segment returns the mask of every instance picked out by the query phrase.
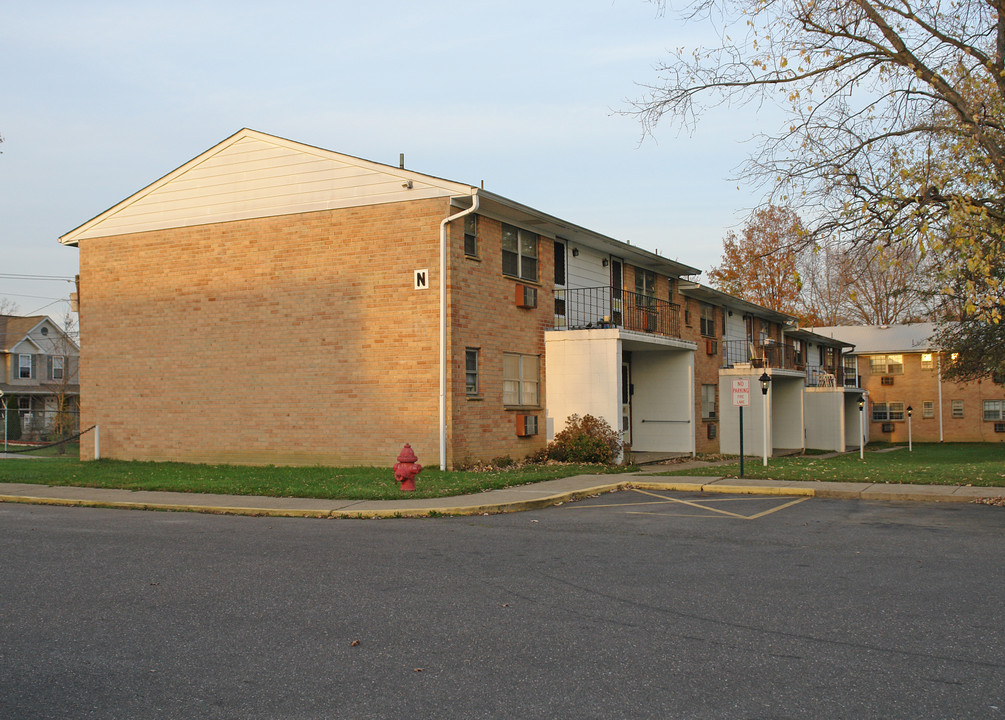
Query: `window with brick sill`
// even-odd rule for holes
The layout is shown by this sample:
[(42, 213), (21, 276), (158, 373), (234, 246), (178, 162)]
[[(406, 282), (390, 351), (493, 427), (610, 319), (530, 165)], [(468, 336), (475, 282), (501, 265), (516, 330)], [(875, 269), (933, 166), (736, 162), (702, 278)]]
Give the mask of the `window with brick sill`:
[(464, 252), (466, 256), (478, 258), (478, 218), (477, 214), (465, 215), (464, 230)]
[(538, 282), (538, 253), (539, 237), (534, 233), (503, 223), (502, 230), (502, 270), (505, 275), (532, 282)]
[(540, 360), (539, 356), (510, 353), (503, 353), (503, 406), (514, 408), (523, 407), (539, 407), (539, 370)]

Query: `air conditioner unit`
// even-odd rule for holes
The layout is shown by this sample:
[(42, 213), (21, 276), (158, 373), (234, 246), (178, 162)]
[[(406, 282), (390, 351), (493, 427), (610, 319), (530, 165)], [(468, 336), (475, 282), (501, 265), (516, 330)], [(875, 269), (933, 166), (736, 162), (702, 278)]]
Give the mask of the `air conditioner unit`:
[(885, 376), (881, 378), (881, 385), (892, 386), (894, 383), (894, 378), (891, 376)]
[(538, 434), (538, 420), (537, 416), (533, 415), (518, 414), (516, 417), (516, 435), (522, 437), (533, 436)]
[(1005, 423), (995, 423), (994, 426), (994, 432), (997, 433), (1005, 433)]
[(882, 423), (882, 433), (890, 433), (894, 432), (895, 427), (895, 423)]
[(524, 308), (537, 308), (537, 288), (532, 287), (520, 284), (515, 285), (515, 303), (517, 307)]
[(714, 355), (718, 353), (718, 344), (716, 340), (706, 339), (706, 353), (709, 355)]

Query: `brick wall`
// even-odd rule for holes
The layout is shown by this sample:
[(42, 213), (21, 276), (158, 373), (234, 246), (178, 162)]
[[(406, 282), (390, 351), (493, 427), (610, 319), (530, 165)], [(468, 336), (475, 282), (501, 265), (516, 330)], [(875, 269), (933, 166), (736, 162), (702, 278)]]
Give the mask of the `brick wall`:
[[(403, 443), (410, 442), (424, 465), (438, 464), (438, 223), (451, 212), (445, 200), (437, 199), (234, 222), (81, 241), (82, 425), (100, 424), (102, 456), (129, 459), (292, 464), (393, 464)], [(414, 270), (429, 269), (430, 290), (414, 291)]]
[[(544, 402), (545, 385), (544, 333), (554, 322), (554, 241), (548, 238), (538, 238), (538, 282), (515, 279), (502, 274), (502, 223), (479, 215), (477, 257), (465, 257), (463, 245), (463, 220), (451, 224), (449, 292), (451, 299), (450, 308), (451, 388), (454, 400), (448, 432), (451, 462), (460, 466), (504, 456), (520, 459), (543, 448), (546, 443)], [(507, 408), (503, 403), (503, 352), (539, 356), (539, 404), (522, 408)], [(465, 394), (465, 351), (468, 347), (479, 351), (479, 393), (471, 398)], [(517, 308), (515, 287), (518, 283), (538, 289), (537, 308)], [(522, 437), (516, 435), (517, 414), (532, 414), (538, 418), (538, 436)]]
[[(893, 432), (882, 432), (884, 422), (871, 422), (871, 406), (875, 403), (901, 402), (914, 408), (911, 423), (911, 437), (918, 442), (939, 442), (939, 380), (937, 358), (933, 356), (933, 369), (922, 369), (922, 353), (904, 353), (903, 358), (903, 373), (894, 375), (872, 374), (869, 356), (858, 357), (858, 366), (863, 386), (868, 390), (870, 410), (866, 419), (870, 421), (870, 441), (881, 440), (906, 443), (908, 439), (908, 420), (892, 421)], [(941, 409), (944, 442), (992, 442), (1005, 440), (1005, 435), (994, 432), (994, 422), (983, 420), (983, 400), (1005, 400), (1005, 387), (986, 379), (968, 383), (942, 382), (942, 402)], [(923, 417), (923, 404), (926, 400), (934, 403), (934, 418)], [(963, 401), (963, 418), (953, 418), (953, 401)], [(892, 378), (893, 385), (881, 384), (884, 376)]]

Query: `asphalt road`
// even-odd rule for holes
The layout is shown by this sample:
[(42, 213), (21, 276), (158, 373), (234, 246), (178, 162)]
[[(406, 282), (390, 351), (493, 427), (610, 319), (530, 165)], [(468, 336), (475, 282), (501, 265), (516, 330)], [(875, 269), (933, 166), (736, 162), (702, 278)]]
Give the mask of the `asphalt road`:
[(705, 497), (627, 491), (537, 512), (494, 516), (413, 520), (300, 520), (10, 505), (0, 505), (0, 718), (1005, 718), (1005, 509), (970, 505), (897, 504), (815, 499)]

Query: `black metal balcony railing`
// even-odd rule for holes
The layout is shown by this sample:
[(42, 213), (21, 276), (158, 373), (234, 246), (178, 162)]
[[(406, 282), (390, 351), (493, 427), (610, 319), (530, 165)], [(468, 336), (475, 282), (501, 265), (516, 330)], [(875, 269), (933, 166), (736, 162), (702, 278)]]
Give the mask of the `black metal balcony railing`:
[(664, 300), (624, 290), (607, 287), (597, 287), (560, 290), (555, 290), (555, 302), (556, 328), (575, 329), (618, 328), (680, 338), (680, 305)]
[(806, 386), (811, 387), (844, 387), (844, 368), (840, 366), (831, 366), (812, 366), (806, 368)]
[(732, 367), (739, 363), (750, 363), (752, 367), (761, 368), (788, 369), (801, 371), (805, 369), (805, 360), (801, 352), (797, 351), (795, 347), (787, 343), (769, 342), (752, 342), (736, 340), (728, 340), (723, 342), (723, 367)]

